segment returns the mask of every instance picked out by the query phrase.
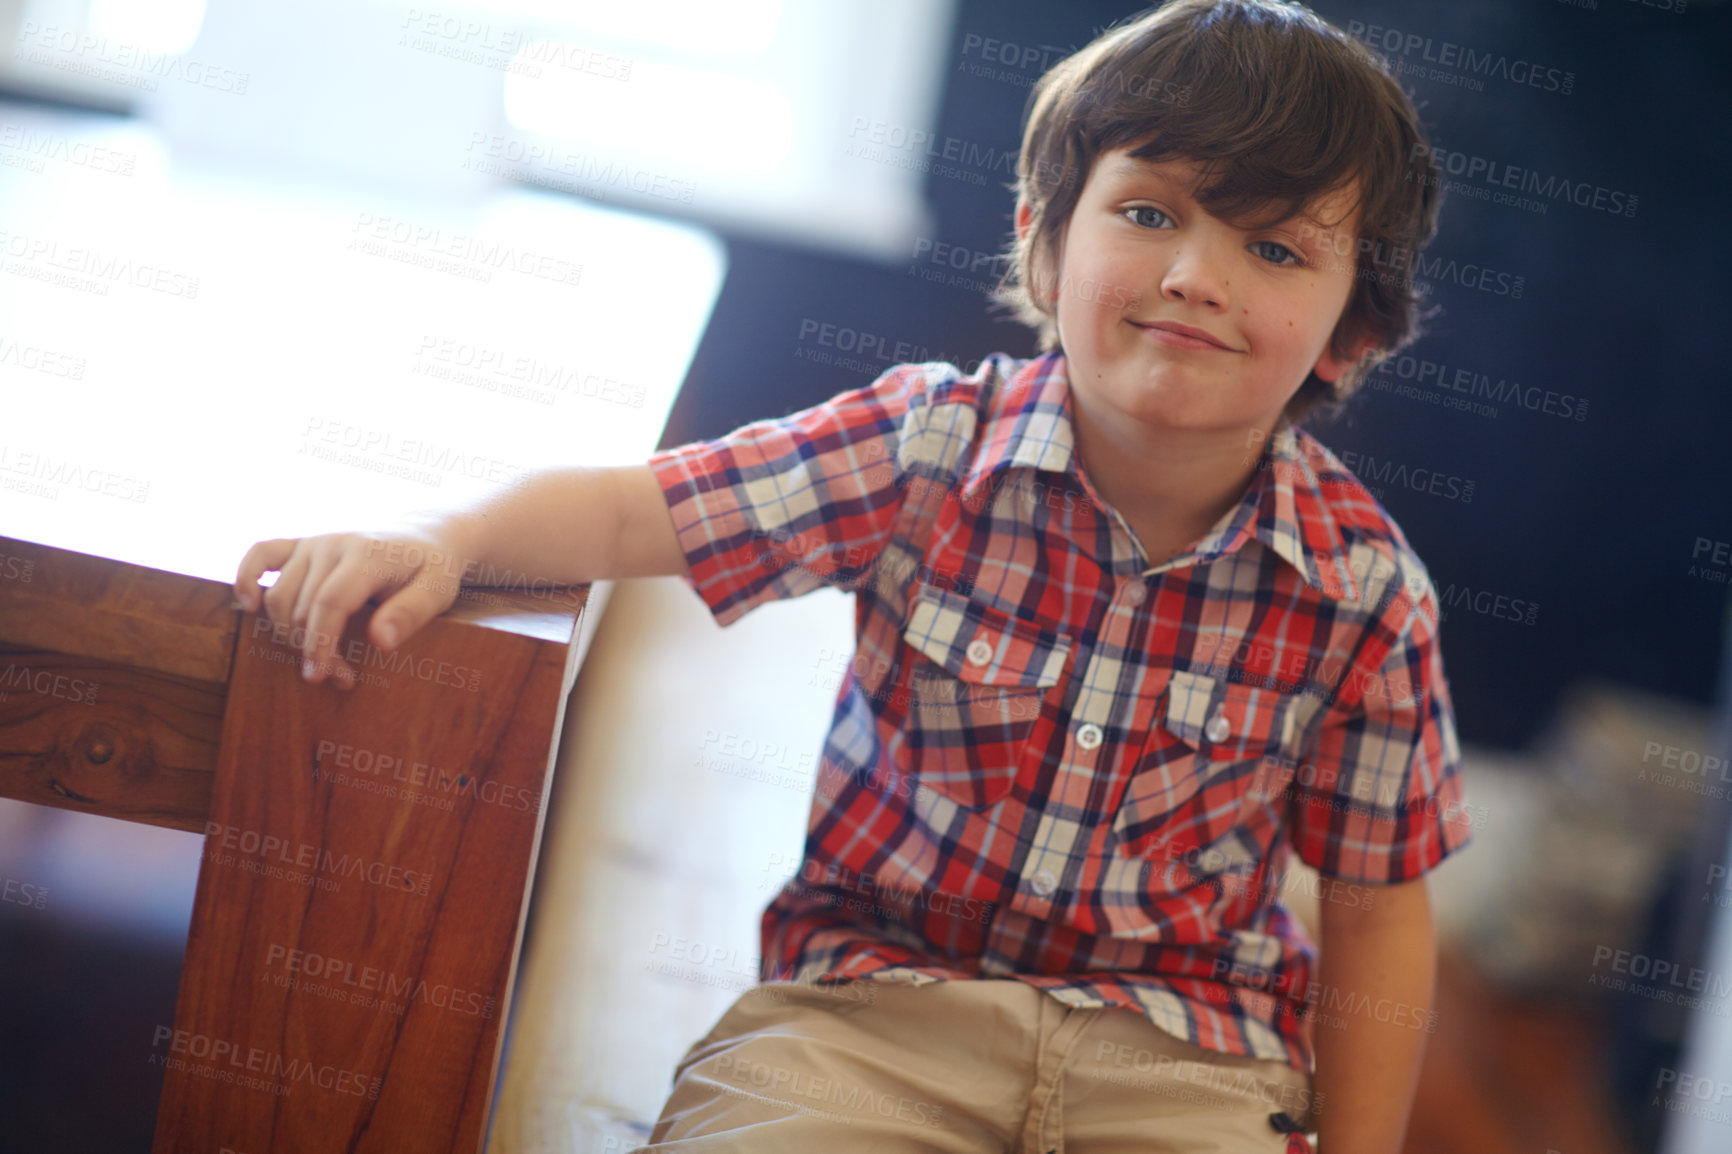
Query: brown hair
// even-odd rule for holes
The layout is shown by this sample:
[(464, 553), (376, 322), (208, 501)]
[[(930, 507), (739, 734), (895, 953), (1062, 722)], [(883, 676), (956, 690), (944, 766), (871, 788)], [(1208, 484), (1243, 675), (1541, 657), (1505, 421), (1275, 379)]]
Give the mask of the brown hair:
[(1046, 72), (1033, 89), (1018, 165), (1017, 198), (1032, 210), (1030, 231), (1012, 244), (995, 298), (1039, 331), (1043, 351), (1058, 345), (1056, 314), (1049, 298), (1066, 226), (1096, 157), (1115, 148), (1155, 162), (1176, 158), (1199, 162), (1203, 173), (1195, 197), (1215, 215), (1235, 221), (1281, 220), (1357, 180), (1359, 222), (1355, 248), (1355, 285), (1330, 341), (1336, 356), (1347, 357), (1357, 336), (1371, 336), (1374, 345), (1332, 385), (1311, 372), (1281, 414), (1282, 424), (1295, 423), (1319, 405), (1338, 404), (1355, 391), (1371, 367), (1418, 337), (1422, 316), (1410, 273), (1419, 250), (1435, 235), (1439, 195), (1416, 110), (1376, 54), (1296, 3), (1279, 0), (1173, 0), (1103, 34)]

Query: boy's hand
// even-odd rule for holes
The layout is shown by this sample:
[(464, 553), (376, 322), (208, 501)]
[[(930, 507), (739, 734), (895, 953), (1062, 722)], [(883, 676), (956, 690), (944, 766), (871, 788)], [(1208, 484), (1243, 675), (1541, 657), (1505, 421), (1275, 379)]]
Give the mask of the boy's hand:
[[(460, 554), (444, 533), (430, 530), (393, 533), (342, 533), (258, 542), (250, 548), (240, 564), (234, 589), (241, 608), (258, 613), (261, 604), (273, 624), (299, 629), (302, 635), (303, 678), (315, 684), (331, 674), (341, 689), (353, 688), (356, 673), (336, 655), (336, 645), (350, 616), (381, 591), (394, 591), (373, 615), (368, 631), (369, 641), (388, 652), (455, 603), (463, 571)], [(258, 577), (272, 569), (280, 575), (269, 590), (259, 587)]]

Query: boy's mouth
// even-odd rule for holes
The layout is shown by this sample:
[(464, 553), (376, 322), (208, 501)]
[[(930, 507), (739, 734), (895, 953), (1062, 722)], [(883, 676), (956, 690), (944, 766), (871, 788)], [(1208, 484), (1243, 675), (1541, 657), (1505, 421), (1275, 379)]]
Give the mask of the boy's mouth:
[(1148, 322), (1128, 321), (1134, 326), (1147, 333), (1160, 343), (1179, 348), (1225, 351), (1237, 351), (1202, 329), (1175, 321), (1156, 320)]

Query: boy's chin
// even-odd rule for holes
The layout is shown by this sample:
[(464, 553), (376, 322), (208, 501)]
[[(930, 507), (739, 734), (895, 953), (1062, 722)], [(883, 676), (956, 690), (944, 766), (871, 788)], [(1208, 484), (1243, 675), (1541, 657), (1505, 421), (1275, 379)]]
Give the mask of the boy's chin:
[(1225, 408), (1209, 397), (1155, 398), (1146, 397), (1125, 409), (1125, 416), (1150, 430), (1161, 434), (1236, 435), (1256, 422), (1255, 415)]

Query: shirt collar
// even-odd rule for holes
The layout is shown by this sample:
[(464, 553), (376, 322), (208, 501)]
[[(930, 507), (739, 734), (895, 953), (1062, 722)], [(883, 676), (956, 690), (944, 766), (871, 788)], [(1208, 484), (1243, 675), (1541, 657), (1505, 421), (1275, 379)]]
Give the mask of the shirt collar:
[[(1361, 595), (1348, 560), (1349, 553), (1316, 468), (1333, 466), (1333, 457), (1310, 434), (1289, 425), (1267, 440), (1252, 480), (1239, 503), (1185, 556), (1202, 563), (1239, 549), (1247, 538), (1256, 539), (1289, 563), (1307, 583), (1329, 597), (1357, 601)], [(1005, 483), (1002, 473), (1013, 466), (1069, 474), (1084, 488), (1075, 453), (1071, 398), (1063, 353), (1051, 353), (1022, 362), (992, 395), (978, 452), (962, 478), (959, 495), (968, 507), (977, 508), (981, 491), (992, 491)]]

